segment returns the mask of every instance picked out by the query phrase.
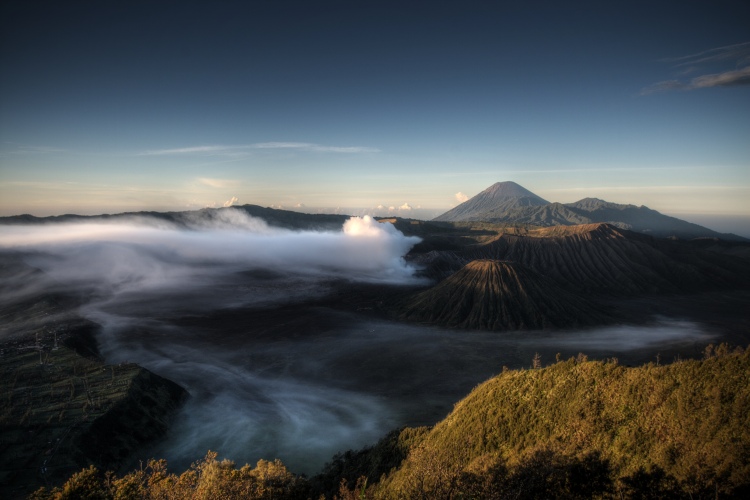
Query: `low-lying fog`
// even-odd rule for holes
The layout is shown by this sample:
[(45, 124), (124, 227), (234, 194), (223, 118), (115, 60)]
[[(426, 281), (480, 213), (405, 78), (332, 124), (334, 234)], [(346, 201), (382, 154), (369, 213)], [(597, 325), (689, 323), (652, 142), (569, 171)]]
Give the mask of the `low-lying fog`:
[(388, 283), (397, 286), (420, 284), (402, 258), (418, 240), (368, 218), (349, 220), (340, 232), (288, 231), (270, 228), (260, 221), (229, 209), (219, 225), (186, 230), (142, 220), (104, 224), (59, 224), (43, 226), (5, 226), (0, 229), (0, 249), (25, 251), (27, 263), (42, 269), (49, 279), (22, 290), (80, 290), (87, 298), (82, 314), (103, 326), (99, 338), (102, 353), (110, 364), (130, 360), (182, 385), (192, 395), (177, 416), (166, 440), (143, 452), (142, 460), (154, 456), (168, 459), (171, 470), (182, 470), (210, 449), (239, 463), (279, 458), (294, 472), (313, 474), (337, 452), (370, 444), (398, 426), (431, 424), (443, 417), (474, 386), (503, 368), (528, 367), (535, 352), (541, 353), (543, 363), (552, 363), (558, 351), (566, 358), (582, 351), (594, 358), (618, 357), (623, 364), (654, 360), (655, 353), (683, 352), (711, 341), (712, 335), (694, 323), (662, 318), (649, 327), (622, 326), (570, 332), (479, 333), (400, 324), (307, 304), (304, 299), (325, 296), (338, 280)]

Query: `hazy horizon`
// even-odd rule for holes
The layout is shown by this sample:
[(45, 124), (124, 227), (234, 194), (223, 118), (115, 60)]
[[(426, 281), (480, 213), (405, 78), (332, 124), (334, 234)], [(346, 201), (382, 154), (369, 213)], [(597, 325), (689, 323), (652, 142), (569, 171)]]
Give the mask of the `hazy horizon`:
[(669, 215), (692, 214), (750, 217), (750, 86), (750, 6), (745, 2), (574, 2), (431, 2), (425, 5), (399, 2), (187, 2), (68, 3), (42, 1), (1, 4), (0, 96), (0, 214), (116, 213), (145, 210), (170, 211), (239, 204), (292, 207), (394, 208), (394, 213), (443, 212), (498, 181), (512, 180), (550, 201), (571, 202), (587, 197), (645, 206)]
[[(367, 216), (380, 217), (398, 217), (421, 220), (430, 220), (442, 214), (446, 210), (424, 208), (380, 207), (318, 207), (296, 206), (288, 207), (277, 205), (273, 205), (267, 208), (311, 214), (330, 214), (345, 215), (357, 217)], [(721, 233), (730, 233), (750, 239), (750, 214), (744, 215), (735, 215), (704, 213), (661, 213), (687, 221)], [(1, 214), (0, 217), (19, 215), (32, 215), (38, 217), (51, 217), (71, 214), (89, 216), (93, 216), (122, 213), (126, 212), (108, 212), (93, 210), (77, 212), (48, 212)], [(153, 211), (153, 207), (149, 209), (135, 209), (129, 212), (138, 212)], [(178, 209), (163, 209), (154, 211), (182, 211)], [(185, 208), (186, 211), (200, 210), (200, 208)], [(244, 204), (237, 203), (229, 206), (240, 206)]]

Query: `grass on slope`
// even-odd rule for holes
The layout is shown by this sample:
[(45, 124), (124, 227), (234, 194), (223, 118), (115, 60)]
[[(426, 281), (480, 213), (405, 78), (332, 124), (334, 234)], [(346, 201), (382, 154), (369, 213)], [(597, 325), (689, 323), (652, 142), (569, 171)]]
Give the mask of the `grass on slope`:
[(122, 477), (88, 468), (73, 476), (61, 489), (37, 492), (36, 499), (94, 498), (113, 499), (199, 498), (258, 499), (339, 498), (343, 500), (382, 498), (414, 499), (549, 498), (747, 498), (750, 488), (750, 352), (724, 346), (707, 348), (705, 360), (680, 361), (664, 366), (652, 364), (634, 368), (620, 366), (616, 361), (587, 361), (584, 355), (543, 368), (505, 372), (476, 387), (447, 417), (433, 428), (407, 429), (390, 434), (374, 447), (337, 456), (321, 476), (308, 480), (289, 473), (280, 462), (260, 461), (255, 468), (248, 466), (237, 469), (232, 461), (217, 461), (214, 452), (179, 476), (167, 472), (165, 461), (150, 461), (146, 467)]
[(709, 348), (707, 359), (682, 361), (663, 366), (652, 364), (634, 368), (623, 367), (614, 360), (603, 362), (572, 358), (541, 369), (508, 371), (480, 385), (458, 404), (447, 418), (438, 424), (397, 470), (380, 486), (380, 493), (387, 497), (447, 496), (438, 493), (455, 492), (461, 476), (469, 471), (527, 465), (546, 453), (580, 463), (593, 458), (606, 469), (613, 489), (622, 488), (639, 478), (662, 474), (686, 494), (708, 491), (731, 494), (748, 487), (750, 475), (750, 351), (729, 353), (724, 345), (717, 353)]

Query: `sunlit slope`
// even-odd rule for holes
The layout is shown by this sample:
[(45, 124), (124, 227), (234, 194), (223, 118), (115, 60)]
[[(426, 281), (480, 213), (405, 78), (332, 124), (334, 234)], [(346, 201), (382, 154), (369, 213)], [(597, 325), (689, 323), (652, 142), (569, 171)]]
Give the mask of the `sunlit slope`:
[(750, 352), (713, 357), (703, 361), (689, 360), (662, 366), (652, 364), (635, 368), (622, 367), (615, 362), (592, 362), (572, 359), (540, 369), (508, 371), (478, 386), (442, 421), (436, 425), (418, 446), (413, 446), (402, 466), (387, 479), (381, 490), (388, 498), (404, 498), (435, 493), (460, 483), (459, 478), (465, 472), (484, 474), (494, 466), (519, 464), (541, 449), (563, 457), (592, 457), (607, 470), (615, 486), (625, 478), (649, 477), (669, 479), (684, 492), (703, 490), (719, 493), (736, 492), (750, 481)]
[(541, 329), (553, 327), (570, 327), (605, 322), (607, 317), (588, 301), (564, 290), (547, 278), (519, 263), (493, 260), (474, 260), (436, 286), (413, 297), (406, 302), (402, 314), (403, 319), (426, 322), (456, 328), (496, 330)]

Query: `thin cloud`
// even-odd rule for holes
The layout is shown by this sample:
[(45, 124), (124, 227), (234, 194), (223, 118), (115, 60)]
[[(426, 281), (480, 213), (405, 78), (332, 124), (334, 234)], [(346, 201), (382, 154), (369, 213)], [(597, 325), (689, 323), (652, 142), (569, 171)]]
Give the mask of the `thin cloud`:
[(664, 81), (658, 82), (650, 86), (643, 89), (640, 94), (642, 95), (646, 95), (674, 90), (686, 90), (687, 85), (677, 80), (668, 80)]
[(750, 42), (743, 43), (720, 47), (703, 51), (698, 53), (671, 59), (664, 59), (664, 61), (676, 63), (676, 67), (689, 66), (726, 61), (738, 61), (742, 64), (746, 64), (750, 63)]
[(676, 192), (680, 193), (684, 192), (703, 191), (728, 192), (734, 192), (748, 190), (743, 186), (702, 185), (698, 186), (694, 185), (665, 185), (663, 186), (606, 186), (584, 187), (556, 188), (547, 189), (544, 191), (553, 192), (634, 192)]
[(730, 87), (750, 85), (750, 66), (738, 70), (728, 71), (722, 73), (708, 74), (693, 78), (687, 83), (683, 83), (677, 80), (672, 80), (660, 82), (644, 89), (640, 94), (645, 95), (674, 90), (692, 90), (704, 88), (719, 87)]
[(49, 154), (70, 153), (69, 150), (54, 147), (40, 146), (31, 146), (15, 144), (14, 143), (4, 142), (0, 147), (0, 156), (9, 156), (38, 155)]
[(330, 153), (372, 153), (381, 152), (378, 148), (359, 146), (331, 146), (312, 143), (296, 142), (264, 142), (244, 145), (235, 145), (231, 146), (223, 145), (206, 145), (178, 148), (154, 150), (145, 151), (138, 154), (141, 156), (186, 155), (235, 156), (248, 154), (250, 150), (265, 149), (280, 149), (315, 152)]
[(169, 149), (153, 150), (143, 152), (139, 155), (149, 156), (150, 155), (181, 155), (186, 154), (225, 153), (231, 150), (241, 149), (244, 146), (237, 146), (206, 145), (200, 146)]
[(198, 182), (204, 185), (215, 188), (225, 188), (235, 186), (241, 181), (229, 179), (203, 178), (198, 178)]
[(724, 87), (733, 86), (739, 86), (750, 85), (750, 66), (749, 66), (742, 69), (734, 71), (729, 71), (722, 73), (705, 75), (694, 78), (691, 82), (691, 88), (703, 88), (720, 86)]
[(345, 147), (337, 146), (328, 146), (311, 143), (291, 142), (267, 142), (263, 143), (257, 143), (250, 146), (255, 149), (292, 149), (308, 151), (321, 152), (348, 153), (366, 153), (381, 152), (377, 148), (358, 146), (349, 146)]
[[(704, 73), (689, 80), (672, 79), (658, 82), (641, 90), (640, 95), (646, 95), (677, 90), (683, 91), (717, 87), (733, 87), (750, 85), (750, 41), (739, 44), (715, 48), (686, 56), (663, 60), (675, 63), (673, 67), (681, 69), (681, 76), (700, 71)], [(733, 65), (731, 69), (725, 67), (729, 64)], [(711, 68), (718, 71), (709, 72)]]

